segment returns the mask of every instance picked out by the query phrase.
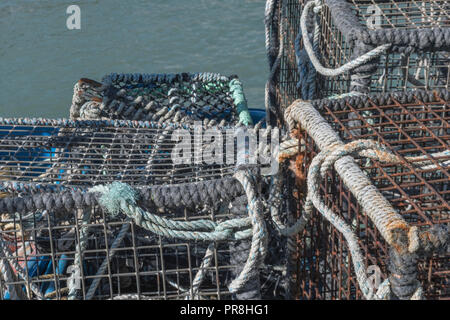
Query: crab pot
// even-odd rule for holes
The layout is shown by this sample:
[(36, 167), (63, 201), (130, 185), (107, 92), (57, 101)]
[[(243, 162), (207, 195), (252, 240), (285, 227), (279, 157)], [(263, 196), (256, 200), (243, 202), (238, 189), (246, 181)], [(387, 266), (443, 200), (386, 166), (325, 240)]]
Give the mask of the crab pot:
[[(349, 1), (339, 0), (324, 0), (320, 11), (316, 14), (311, 10), (306, 24), (311, 41), (313, 43), (314, 18), (318, 22), (319, 34), (315, 55), (323, 66), (329, 68), (337, 68), (353, 60), (379, 46), (390, 43), (391, 45), (384, 53), (363, 65), (339, 76), (331, 77), (312, 72), (313, 88), (308, 82), (308, 70), (312, 70), (308, 53), (304, 49), (301, 34), (298, 40), (298, 51), (295, 44), (300, 32), (300, 18), (304, 6), (308, 1), (287, 0), (284, 9), (278, 11), (279, 21), (284, 21), (284, 30), (280, 35), (283, 39), (283, 55), (275, 90), (276, 107), (282, 110), (298, 98), (306, 100), (324, 98), (349, 92), (378, 93), (395, 91), (449, 89), (449, 72), (450, 58), (448, 52), (450, 46), (449, 39), (450, 27), (449, 4), (445, 1), (437, 0), (429, 1), (353, 0)], [(300, 76), (298, 72), (303, 72), (305, 76)]]
[[(235, 140), (230, 141), (234, 151), (234, 164), (225, 161), (227, 153), (223, 150), (223, 164), (199, 162), (179, 163), (172, 161), (171, 154), (179, 140), (171, 140), (173, 132), (179, 129), (189, 134), (192, 147), (186, 149), (194, 154), (194, 144), (199, 143), (194, 134), (194, 127), (189, 125), (115, 120), (94, 120), (0, 119), (0, 245), (0, 299), (67, 299), (70, 294), (76, 299), (114, 299), (118, 298), (143, 299), (230, 299), (235, 297), (258, 298), (271, 297), (273, 290), (269, 285), (276, 277), (268, 271), (258, 272), (241, 292), (231, 294), (227, 286), (239, 273), (247, 258), (251, 240), (216, 240), (189, 239), (157, 233), (128, 216), (114, 204), (114, 197), (128, 197), (128, 204), (134, 198), (138, 207), (161, 218), (171, 219), (172, 223), (208, 221), (219, 223), (236, 217), (247, 218), (247, 198), (243, 186), (233, 177), (237, 153)], [(108, 186), (118, 182), (129, 187), (104, 193), (89, 190), (94, 186)], [(199, 269), (203, 274), (200, 284), (196, 286)], [(220, 134), (234, 127), (220, 127)], [(208, 143), (200, 140), (200, 148)], [(231, 147), (229, 143), (223, 145), (223, 149)], [(110, 199), (101, 200), (108, 193)]]
[(72, 119), (109, 119), (150, 121), (160, 123), (187, 123), (200, 122), (204, 125), (213, 126), (236, 125), (239, 121), (246, 125), (252, 124), (242, 86), (237, 76), (226, 77), (215, 73), (182, 73), (180, 74), (113, 74), (105, 76), (101, 82), (83, 78), (78, 81), (74, 88), (74, 94), (70, 114)]
[[(416, 264), (410, 265), (408, 269), (413, 278), (410, 283), (419, 280), (426, 299), (448, 299), (450, 295), (449, 279), (450, 269), (450, 252), (448, 246), (448, 225), (450, 221), (449, 162), (450, 156), (449, 149), (450, 129), (448, 124), (450, 113), (450, 95), (448, 91), (433, 92), (415, 91), (405, 93), (373, 94), (368, 97), (314, 100), (310, 105), (315, 115), (308, 118), (303, 114), (304, 121), (298, 137), (306, 143), (299, 155), (304, 165), (298, 171), (306, 175), (313, 159), (319, 152), (327, 149), (327, 139), (322, 134), (340, 139), (339, 144), (346, 144), (360, 139), (376, 141), (402, 160), (398, 163), (389, 163), (352, 155), (353, 163), (343, 167), (344, 158), (339, 160), (325, 173), (317, 187), (324, 204), (343, 220), (351, 229), (356, 237), (361, 252), (363, 268), (370, 270), (368, 276), (378, 272), (378, 285), (388, 278), (392, 281), (392, 270), (390, 266), (398, 261), (392, 256), (393, 248), (385, 237), (385, 232), (375, 222), (381, 215), (372, 220), (370, 213), (375, 210), (394, 213), (410, 227), (416, 226), (422, 233), (421, 239), (427, 238), (433, 228), (441, 230), (441, 235), (447, 238), (439, 249), (427, 252), (420, 250), (415, 253)], [(297, 239), (297, 283), (299, 299), (364, 299), (355, 273), (349, 248), (349, 244), (343, 234), (315, 208), (302, 234)], [(314, 130), (313, 125), (309, 130), (304, 128), (307, 121), (327, 122), (328, 129)], [(366, 179), (369, 186), (357, 191), (355, 185)], [(417, 165), (418, 159), (428, 159), (427, 164)], [(304, 209), (305, 199), (299, 200), (299, 207)], [(375, 187), (376, 196), (368, 190)], [(305, 189), (306, 185), (298, 185), (298, 189)], [(391, 294), (391, 299), (399, 298)], [(413, 162), (410, 157), (416, 157)]]

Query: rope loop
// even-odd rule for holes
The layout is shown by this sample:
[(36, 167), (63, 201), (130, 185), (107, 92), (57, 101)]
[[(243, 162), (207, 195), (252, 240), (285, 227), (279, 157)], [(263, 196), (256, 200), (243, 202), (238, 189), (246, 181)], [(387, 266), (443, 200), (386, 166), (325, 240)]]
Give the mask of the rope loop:
[[(255, 273), (260, 263), (262, 263), (266, 254), (267, 240), (267, 232), (263, 217), (263, 207), (257, 192), (255, 177), (245, 170), (238, 170), (234, 176), (243, 186), (247, 196), (249, 217), (232, 219), (217, 223), (210, 220), (178, 221), (161, 217), (144, 210), (137, 205), (136, 193), (131, 186), (120, 182), (115, 182), (109, 185), (95, 186), (88, 191), (100, 194), (99, 204), (112, 215), (116, 215), (119, 211), (124, 213), (138, 225), (152, 232), (161, 236), (186, 240), (220, 241), (227, 240), (239, 240), (253, 238), (248, 258), (242, 271), (238, 276), (229, 286), (231, 292), (238, 292)], [(200, 283), (203, 275), (199, 276), (195, 283)]]
[[(321, 8), (319, 5), (319, 1), (309, 1), (304, 7), (301, 17), (300, 23), (304, 46), (316, 71), (325, 76), (334, 77), (345, 73), (358, 67), (379, 56), (385, 52), (392, 44), (385, 44), (381, 45), (357, 58), (356, 59), (345, 64), (344, 65), (334, 69), (324, 67), (316, 56), (312, 45), (308, 35), (306, 23), (308, 18), (308, 14), (311, 8), (316, 15), (320, 10), (315, 8)], [(314, 22), (317, 24), (317, 21)]]

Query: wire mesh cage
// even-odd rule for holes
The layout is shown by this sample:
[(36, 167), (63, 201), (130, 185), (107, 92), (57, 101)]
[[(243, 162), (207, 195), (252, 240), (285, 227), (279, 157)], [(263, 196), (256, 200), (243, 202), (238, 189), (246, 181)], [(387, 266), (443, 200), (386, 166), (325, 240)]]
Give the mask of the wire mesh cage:
[[(229, 286), (238, 276), (244, 267), (251, 247), (251, 224), (248, 215), (246, 190), (235, 176), (237, 159), (246, 155), (238, 152), (238, 142), (233, 134), (228, 142), (220, 145), (222, 162), (208, 162), (208, 156), (203, 152), (201, 161), (197, 162), (196, 147), (203, 151), (211, 142), (197, 139), (194, 131), (212, 128), (203, 126), (120, 120), (92, 120), (0, 119), (0, 182), (1, 186), (0, 203), (1, 220), (0, 225), (1, 299), (116, 299), (120, 298), (147, 299), (217, 299), (271, 297), (280, 272), (273, 271), (267, 264), (257, 270), (239, 290), (231, 291)], [(188, 134), (190, 146), (185, 150), (193, 162), (172, 162), (171, 154), (181, 140), (171, 138), (178, 129)], [(218, 129), (223, 138), (237, 128), (231, 126)], [(273, 246), (278, 247), (277, 239), (272, 239)], [(137, 211), (142, 218), (133, 218)], [(233, 159), (229, 159), (230, 151), (231, 147)]]
[[(297, 260), (297, 277), (298, 295), (300, 299), (361, 299), (368, 296), (366, 282), (372, 283), (372, 290), (381, 288), (390, 280), (390, 293), (383, 298), (411, 299), (416, 291), (423, 290), (423, 296), (429, 299), (448, 299), (450, 295), (449, 279), (450, 253), (448, 246), (448, 225), (450, 221), (449, 166), (450, 162), (449, 143), (450, 136), (449, 117), (449, 106), (450, 96), (448, 91), (429, 92), (419, 91), (405, 93), (373, 94), (368, 97), (317, 100), (307, 103), (298, 100), (292, 106), (298, 110), (298, 119), (301, 129), (298, 133), (299, 140), (303, 142), (301, 151), (298, 155), (297, 190), (308, 190), (309, 200), (315, 195), (323, 200), (313, 200), (314, 208), (303, 231), (298, 237)], [(412, 238), (410, 230), (418, 230), (422, 248), (411, 249)], [(305, 218), (305, 197), (298, 198), (301, 213)], [(314, 180), (315, 172), (321, 172), (319, 180)], [(431, 241), (434, 245), (425, 245), (425, 241)]]
[(150, 121), (160, 123), (192, 123), (200, 120), (204, 125), (213, 126), (235, 125), (240, 122), (246, 125), (253, 124), (248, 111), (242, 85), (237, 76), (226, 77), (216, 73), (182, 73), (180, 74), (113, 74), (105, 76), (101, 83), (88, 79), (80, 79), (74, 88), (74, 94), (70, 113), (72, 119), (117, 119)]
[[(278, 18), (274, 23), (278, 24), (280, 42), (283, 47), (280, 66), (273, 91), (273, 103), (281, 112), (297, 98), (306, 100), (317, 99), (354, 92), (371, 93), (405, 90), (431, 90), (449, 87), (449, 48), (448, 35), (450, 31), (449, 4), (445, 1), (436, 0), (430, 1), (353, 0), (349, 1), (339, 0), (311, 1), (305, 13), (303, 9), (309, 1), (286, 0), (279, 4), (277, 13)], [(317, 72), (315, 67), (311, 63), (311, 55), (317, 56), (317, 62), (325, 68), (332, 69), (344, 66), (367, 53), (380, 50), (364, 63), (350, 68), (338, 76)], [(305, 33), (311, 42), (311, 51), (305, 50), (304, 41)], [(305, 15), (305, 32), (301, 28), (301, 14)], [(317, 21), (317, 31), (313, 24)]]
[[(360, 81), (359, 85), (367, 86), (367, 92), (388, 92), (394, 90), (403, 90), (420, 89), (427, 90), (443, 88), (448, 89), (449, 81), (449, 68), (450, 62), (448, 54), (449, 43), (445, 40), (445, 35), (450, 32), (450, 5), (445, 1), (370, 1), (352, 1), (346, 6), (339, 1), (327, 1), (319, 16), (321, 32), (318, 48), (319, 55), (323, 57), (326, 66), (333, 67), (342, 65), (374, 47), (388, 43), (392, 45), (387, 54), (382, 54), (379, 59), (372, 62), (372, 66), (356, 69), (351, 76), (341, 79), (323, 79), (318, 91), (325, 97), (358, 89), (358, 77), (370, 77), (365, 84)], [(361, 40), (365, 44), (358, 44)], [(353, 85), (351, 77), (355, 81)]]

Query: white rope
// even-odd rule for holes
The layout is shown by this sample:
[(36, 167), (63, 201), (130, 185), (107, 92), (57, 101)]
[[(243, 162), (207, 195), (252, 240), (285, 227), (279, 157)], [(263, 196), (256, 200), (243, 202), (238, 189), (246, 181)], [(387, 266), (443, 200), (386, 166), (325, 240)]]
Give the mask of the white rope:
[(360, 66), (377, 57), (386, 51), (392, 44), (386, 44), (382, 45), (347, 63), (335, 69), (327, 68), (322, 65), (319, 60), (315, 55), (313, 48), (308, 35), (306, 24), (307, 19), (309, 10), (315, 6), (318, 6), (313, 10), (316, 12), (316, 8), (320, 8), (320, 2), (316, 0), (308, 2), (305, 6), (302, 13), (300, 23), (301, 28), (304, 47), (309, 55), (310, 59), (316, 70), (318, 72), (323, 75), (327, 76), (332, 77), (340, 75)]

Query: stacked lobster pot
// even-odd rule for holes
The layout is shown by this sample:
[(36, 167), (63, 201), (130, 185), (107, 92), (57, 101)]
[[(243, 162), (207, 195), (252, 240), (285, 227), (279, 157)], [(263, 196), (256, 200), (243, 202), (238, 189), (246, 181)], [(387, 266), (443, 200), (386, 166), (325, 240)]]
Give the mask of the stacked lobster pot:
[(449, 90), (450, 70), (450, 7), (446, 1), (342, 0), (322, 0), (300, 1), (281, 0), (266, 2), (266, 40), (271, 71), (266, 88), (266, 107), (272, 124), (277, 124), (285, 129), (284, 145), (290, 148), (278, 174), (273, 177), (270, 192), (282, 199), (286, 206), (297, 212), (297, 219), (280, 226), (285, 233), (296, 237), (296, 246), (291, 255), (295, 294), (300, 299), (442, 299), (450, 297), (449, 205), (450, 163)]
[[(100, 82), (84, 78), (76, 83), (69, 119), (0, 119), (0, 187), (0, 269), (0, 299), (230, 299), (273, 298), (283, 292), (283, 249), (287, 242), (280, 237), (269, 237), (272, 226), (263, 219), (267, 189), (262, 173), (268, 162), (248, 161), (250, 154), (239, 137), (249, 130), (261, 131), (261, 124), (253, 126), (239, 78), (208, 73), (186, 74), (114, 74), (107, 76)], [(272, 139), (273, 135), (264, 133), (256, 139)]]

